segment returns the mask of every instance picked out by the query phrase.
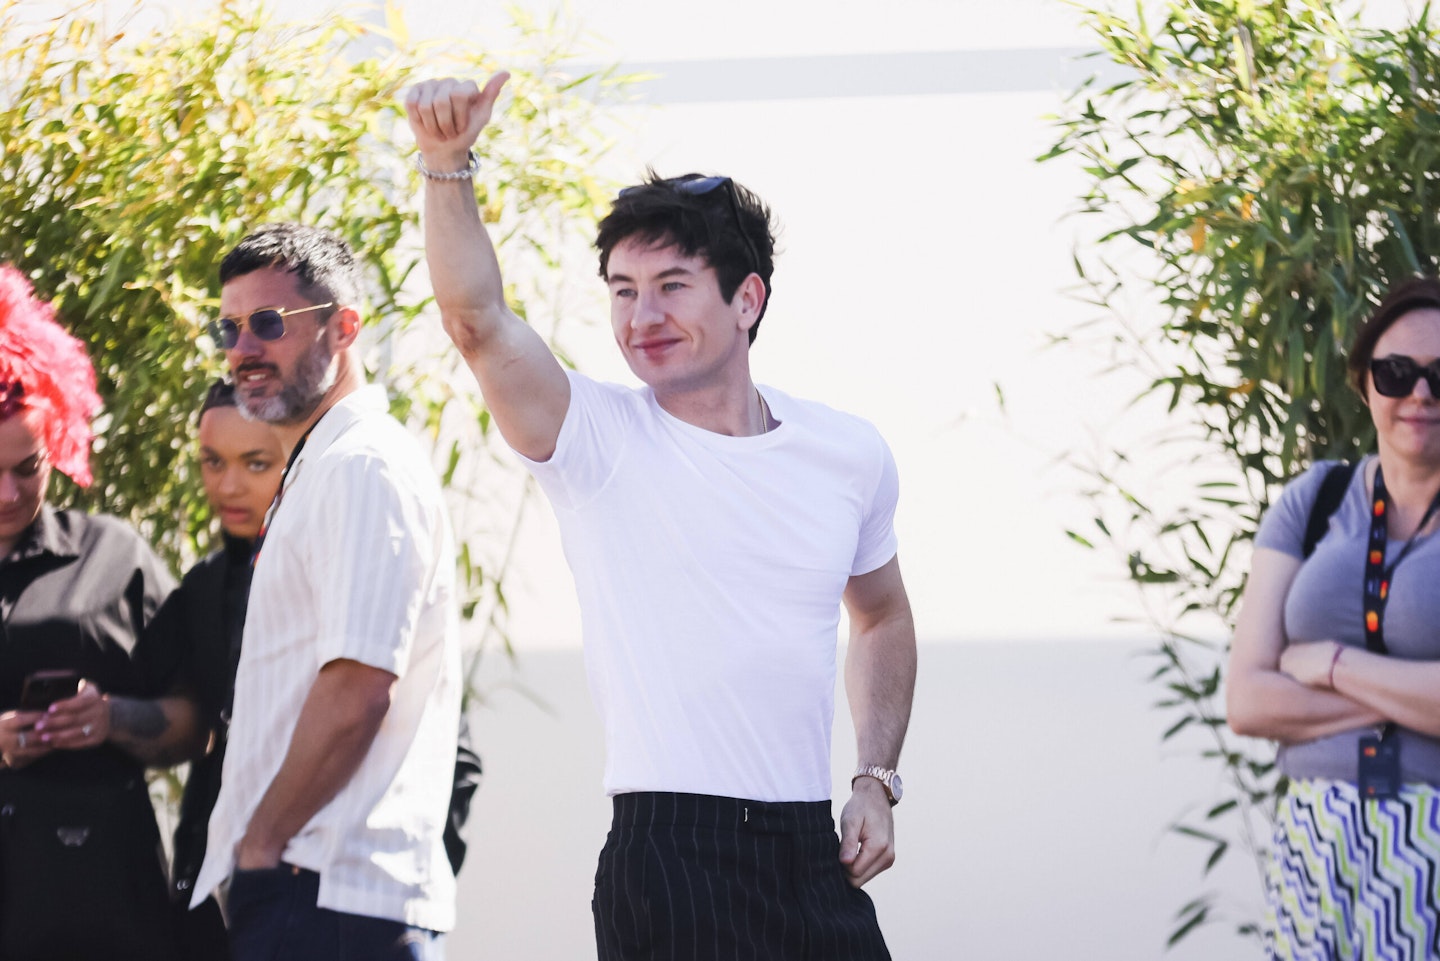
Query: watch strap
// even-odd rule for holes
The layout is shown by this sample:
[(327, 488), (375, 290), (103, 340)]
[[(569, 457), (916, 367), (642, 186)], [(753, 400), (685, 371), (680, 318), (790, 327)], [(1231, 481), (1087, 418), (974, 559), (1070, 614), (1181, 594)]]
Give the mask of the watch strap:
[(851, 780), (852, 790), (856, 780), (862, 777), (869, 777), (873, 778), (881, 783), (891, 806), (898, 804), (900, 799), (894, 790), (893, 782), (897, 775), (897, 770), (877, 765), (862, 764), (858, 766)]

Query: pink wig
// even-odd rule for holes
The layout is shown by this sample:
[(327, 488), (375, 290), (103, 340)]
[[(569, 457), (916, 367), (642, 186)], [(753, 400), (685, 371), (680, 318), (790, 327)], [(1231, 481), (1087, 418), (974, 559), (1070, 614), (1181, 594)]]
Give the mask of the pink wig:
[(83, 343), (66, 332), (56, 321), (51, 305), (34, 297), (29, 281), (12, 267), (0, 265), (0, 421), (24, 408), (41, 412), (41, 438), (51, 464), (78, 484), (86, 487), (94, 480), (88, 464), (92, 436), (89, 422), (100, 406), (94, 370)]

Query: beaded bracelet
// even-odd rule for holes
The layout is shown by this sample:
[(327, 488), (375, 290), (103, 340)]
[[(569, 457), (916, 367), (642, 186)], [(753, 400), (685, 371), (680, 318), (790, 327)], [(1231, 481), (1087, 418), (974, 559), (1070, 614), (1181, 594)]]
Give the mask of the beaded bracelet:
[(448, 172), (436, 172), (427, 168), (423, 161), (423, 157), (417, 153), (415, 163), (418, 170), (426, 179), (436, 181), (455, 181), (472, 179), (479, 170), (479, 162), (478, 157), (472, 149), (467, 154), (467, 163), (464, 169)]

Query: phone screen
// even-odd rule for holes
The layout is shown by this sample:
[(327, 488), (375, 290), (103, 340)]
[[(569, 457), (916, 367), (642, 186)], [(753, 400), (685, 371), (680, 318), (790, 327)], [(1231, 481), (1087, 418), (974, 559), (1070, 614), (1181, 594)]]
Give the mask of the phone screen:
[(78, 693), (80, 677), (77, 672), (69, 670), (51, 670), (34, 672), (24, 681), (19, 708), (23, 710), (44, 710), (57, 701), (73, 697)]

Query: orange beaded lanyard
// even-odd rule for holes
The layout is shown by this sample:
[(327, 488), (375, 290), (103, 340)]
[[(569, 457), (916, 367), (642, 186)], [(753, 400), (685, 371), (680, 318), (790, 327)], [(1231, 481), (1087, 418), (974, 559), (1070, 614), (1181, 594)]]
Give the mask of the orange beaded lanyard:
[[(1389, 596), (1390, 584), (1395, 570), (1419, 538), (1419, 533), (1427, 524), (1440, 506), (1440, 492), (1432, 501), (1416, 528), (1415, 533), (1403, 546), (1393, 561), (1387, 566), (1385, 562), (1388, 538), (1387, 510), (1388, 498), (1382, 471), (1377, 464), (1374, 482), (1371, 522), (1363, 583), (1363, 603), (1366, 646), (1372, 652), (1383, 655), (1388, 653), (1383, 634), (1383, 619)], [(1388, 736), (1396, 725), (1387, 722), (1379, 731), (1380, 739)]]

